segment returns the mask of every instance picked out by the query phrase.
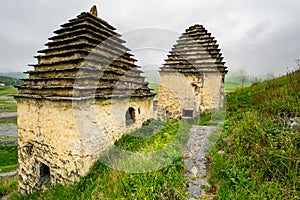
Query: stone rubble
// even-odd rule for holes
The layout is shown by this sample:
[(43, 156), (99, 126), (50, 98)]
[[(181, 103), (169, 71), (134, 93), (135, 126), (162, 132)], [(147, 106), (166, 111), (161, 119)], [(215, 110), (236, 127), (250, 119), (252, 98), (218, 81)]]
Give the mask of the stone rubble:
[(189, 183), (189, 188), (188, 188), (190, 196), (188, 199), (190, 200), (203, 198), (205, 194), (203, 187), (208, 186), (206, 178), (206, 155), (207, 149), (209, 144), (208, 137), (212, 132), (216, 131), (216, 126), (198, 126), (194, 125), (191, 129), (189, 139), (184, 154), (184, 162), (188, 170), (186, 175)]
[(17, 113), (15, 112), (11, 112), (7, 113), (0, 113), (0, 122), (10, 121), (18, 119), (17, 118)]

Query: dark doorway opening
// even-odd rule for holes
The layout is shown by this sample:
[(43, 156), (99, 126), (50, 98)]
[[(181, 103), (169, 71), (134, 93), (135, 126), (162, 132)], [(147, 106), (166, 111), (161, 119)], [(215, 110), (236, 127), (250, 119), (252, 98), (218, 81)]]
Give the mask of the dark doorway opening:
[(126, 125), (130, 125), (135, 123), (135, 112), (134, 108), (130, 107), (126, 112), (125, 119), (126, 117)]
[(39, 182), (43, 185), (50, 185), (50, 170), (49, 166), (48, 166), (43, 163), (41, 163), (40, 168), (40, 178)]

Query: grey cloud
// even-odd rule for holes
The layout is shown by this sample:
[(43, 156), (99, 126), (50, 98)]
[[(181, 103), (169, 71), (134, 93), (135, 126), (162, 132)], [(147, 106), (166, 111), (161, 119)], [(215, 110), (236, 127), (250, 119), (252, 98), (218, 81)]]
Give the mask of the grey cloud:
[[(16, 0), (12, 1), (1, 1), (0, 6), (1, 31), (0, 36), (0, 71), (26, 71), (28, 63), (37, 62), (31, 58), (36, 55), (36, 51), (43, 48), (47, 40), (60, 25), (75, 17), (83, 11), (88, 11), (93, 4), (98, 4), (99, 16), (117, 28), (117, 31), (123, 34), (127, 44), (133, 51), (140, 64), (149, 66), (153, 64), (162, 64), (175, 40), (186, 28), (197, 23), (203, 24), (216, 38), (221, 48), (229, 69), (244, 69), (252, 73), (258, 74), (271, 72), (284, 73), (288, 65), (291, 69), (294, 65), (294, 60), (299, 57), (300, 44), (299, 37), (300, 29), (297, 25), (300, 19), (300, 2), (296, 0), (252, 0), (210, 0), (188, 0), (184, 1), (176, 0), (154, 0), (150, 1), (140, 0), (128, 0), (124, 1), (114, 0), (107, 1), (91, 0), (63, 0)], [(177, 33), (167, 38), (166, 34), (170, 30)], [(135, 31), (138, 30), (147, 30), (143, 28), (152, 28), (157, 31)], [(154, 47), (151, 49), (139, 49), (148, 46)], [(158, 30), (162, 30), (160, 35)]]

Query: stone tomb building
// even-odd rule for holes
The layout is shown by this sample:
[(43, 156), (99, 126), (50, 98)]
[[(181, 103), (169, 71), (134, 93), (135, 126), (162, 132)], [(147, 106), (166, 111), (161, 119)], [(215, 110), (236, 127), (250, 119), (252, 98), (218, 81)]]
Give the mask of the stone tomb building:
[(177, 119), (194, 117), (203, 112), (206, 112), (221, 108), (223, 107), (224, 99), (224, 78), (227, 71), (224, 65), (222, 54), (221, 54), (216, 41), (206, 29), (200, 25), (193, 25), (184, 32), (177, 41), (160, 71), (160, 84), (158, 96), (158, 117), (163, 119), (168, 118)]
[[(29, 193), (41, 189), (44, 185), (60, 183), (67, 184), (76, 181), (81, 176), (86, 175), (92, 165), (118, 139), (123, 135), (134, 129), (142, 126), (143, 122), (153, 117), (153, 100), (154, 96), (148, 86), (129, 49), (125, 47), (120, 35), (116, 33), (116, 29), (103, 20), (97, 17), (97, 10), (95, 5), (89, 13), (85, 12), (63, 24), (60, 29), (54, 32), (56, 35), (50, 38), (46, 49), (39, 51), (38, 63), (33, 65), (34, 70), (27, 72), (29, 76), (19, 88), (19, 94), (15, 96), (18, 104), (18, 142), (19, 146), (18, 155), (19, 165), (18, 169), (19, 189), (22, 193)], [(162, 119), (176, 119), (194, 117), (201, 113), (222, 108), (224, 99), (224, 78), (227, 72), (216, 41), (201, 25), (195, 25), (186, 30), (174, 46), (160, 72), (160, 87), (158, 97), (158, 103), (157, 116)]]
[(103, 20), (97, 17), (97, 11), (94, 6), (90, 13), (85, 12), (61, 26), (59, 30), (55, 31), (56, 35), (50, 38), (46, 49), (39, 51), (40, 55), (36, 56), (38, 63), (33, 65), (34, 70), (28, 72), (29, 78), (24, 80), (24, 84), (19, 87), (19, 93), (16, 97), (18, 105), (18, 131), (19, 137), (18, 141), (19, 147), (18, 157), (19, 165), (18, 169), (19, 189), (22, 193), (30, 193), (35, 190), (40, 189), (43, 185), (60, 183), (65, 184), (75, 181), (81, 176), (86, 175), (90, 168), (103, 152), (125, 133), (142, 125), (147, 119), (151, 118), (152, 102), (154, 96), (151, 92), (132, 56), (124, 45), (120, 35), (114, 31), (116, 29)]

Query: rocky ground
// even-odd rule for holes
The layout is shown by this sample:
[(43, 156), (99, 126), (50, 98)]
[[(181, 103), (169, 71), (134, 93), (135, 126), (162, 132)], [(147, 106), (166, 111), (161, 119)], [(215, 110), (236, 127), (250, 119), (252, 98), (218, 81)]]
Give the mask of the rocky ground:
[[(13, 145), (17, 145), (17, 136), (18, 138), (17, 129), (17, 125), (13, 124), (0, 124), (0, 146)], [(0, 113), (0, 122), (5, 122), (15, 120), (17, 117), (17, 113)], [(0, 179), (6, 177), (14, 176), (18, 173), (15, 171), (10, 171), (12, 172), (0, 173)], [(8, 196), (2, 196), (0, 199), (1, 200), (6, 200)]]
[(15, 145), (17, 145), (17, 125), (11, 124), (0, 124), (0, 146)]
[[(17, 145), (17, 125), (13, 124), (0, 124), (0, 146), (7, 145)], [(0, 116), (0, 122), (15, 120), (17, 115), (16, 113), (1, 113)]]
[(12, 121), (17, 119), (17, 113), (15, 112), (10, 112), (8, 113), (0, 113), (0, 122)]
[(209, 143), (208, 138), (209, 134), (217, 130), (215, 126), (198, 126), (194, 125), (190, 131), (190, 135), (184, 155), (185, 160), (184, 161), (187, 167), (188, 171), (186, 175), (189, 182), (189, 188), (190, 200), (195, 199), (200, 199), (204, 197), (204, 187), (208, 186), (206, 179), (206, 151), (208, 147)]

